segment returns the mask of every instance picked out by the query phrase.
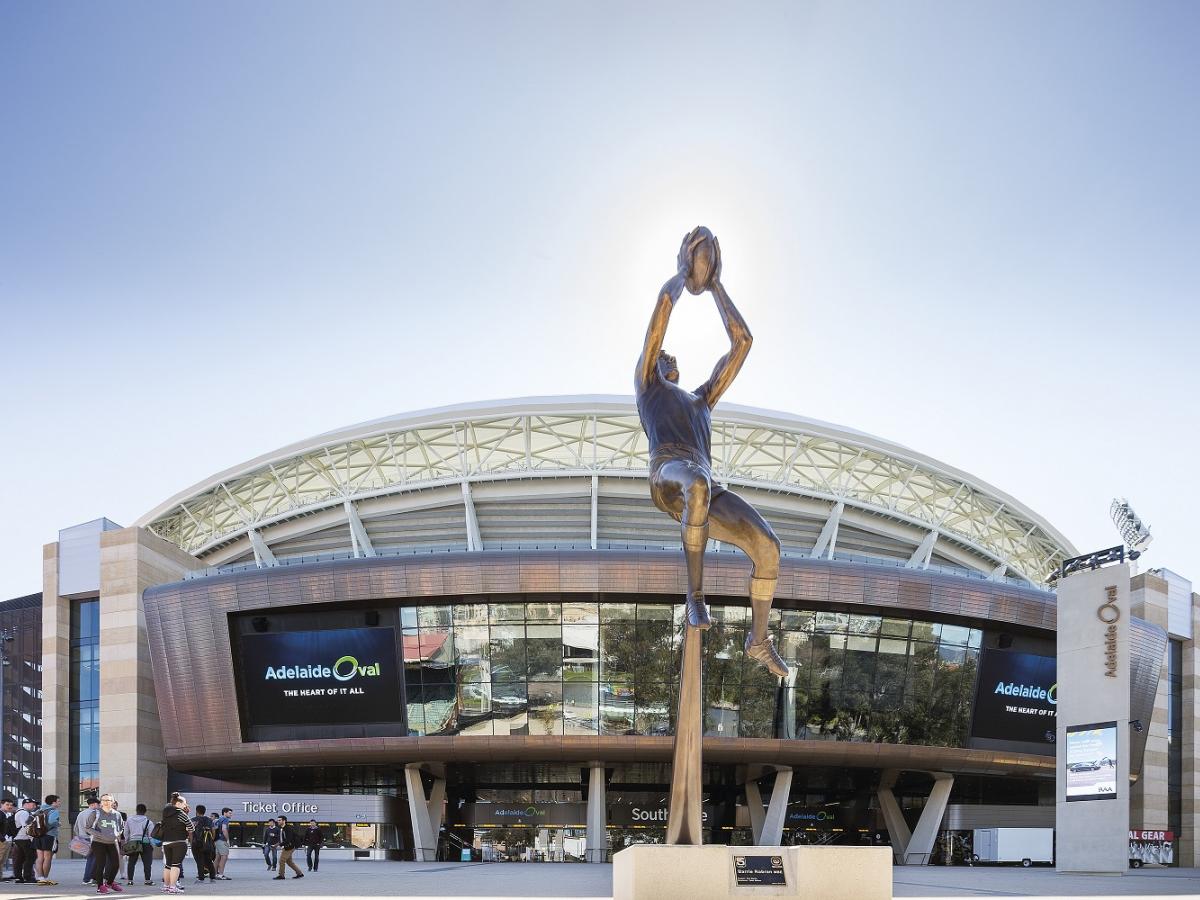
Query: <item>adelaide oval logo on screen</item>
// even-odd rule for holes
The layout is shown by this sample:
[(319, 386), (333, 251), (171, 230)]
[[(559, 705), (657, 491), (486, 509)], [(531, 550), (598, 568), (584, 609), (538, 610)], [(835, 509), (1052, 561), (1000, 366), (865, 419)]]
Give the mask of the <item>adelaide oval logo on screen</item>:
[(382, 665), (378, 662), (361, 666), (356, 656), (344, 655), (329, 666), (319, 664), (313, 665), (292, 666), (284, 665), (266, 667), (264, 680), (292, 680), (316, 678), (332, 678), (344, 682), (352, 680), (357, 677), (380, 677)]

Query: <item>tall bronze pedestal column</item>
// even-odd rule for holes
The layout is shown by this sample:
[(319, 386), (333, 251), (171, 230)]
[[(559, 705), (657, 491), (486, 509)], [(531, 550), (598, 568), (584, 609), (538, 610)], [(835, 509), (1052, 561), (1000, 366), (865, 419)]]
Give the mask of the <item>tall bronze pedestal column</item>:
[(666, 840), (667, 844), (702, 846), (702, 741), (703, 731), (702, 708), (702, 630), (696, 627), (685, 626), (682, 667), (674, 743), (669, 813)]

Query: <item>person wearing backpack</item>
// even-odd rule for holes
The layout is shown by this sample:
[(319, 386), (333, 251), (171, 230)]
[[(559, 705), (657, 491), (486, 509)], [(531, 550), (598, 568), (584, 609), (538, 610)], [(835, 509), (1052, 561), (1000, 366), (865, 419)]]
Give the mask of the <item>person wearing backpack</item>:
[(92, 870), (97, 882), (97, 893), (106, 894), (112, 891), (120, 893), (124, 890), (117, 881), (120, 865), (119, 841), (124, 829), (124, 821), (119, 811), (115, 808), (113, 795), (106, 793), (99, 798), (99, 808), (91, 811), (85, 825), (86, 834), (91, 839), (91, 849), (89, 855), (93, 860)]
[(126, 885), (132, 885), (136, 863), (141, 858), (145, 885), (152, 886), (151, 871), (153, 852), (151, 833), (155, 825), (146, 814), (147, 809), (145, 804), (139, 803), (136, 807), (136, 813), (125, 821), (122, 850), (128, 858)]
[(27, 826), (37, 807), (37, 802), (31, 798), (26, 798), (14, 818), (17, 830), (13, 843), (13, 867), (15, 883), (30, 884), (35, 883), (34, 866), (36, 855), (33, 845), (33, 839), (28, 835)]
[(207, 816), (205, 805), (199, 804), (196, 808), (197, 815), (192, 819), (194, 830), (192, 834), (192, 853), (197, 865), (198, 871), (197, 883), (204, 882), (206, 874), (210, 881), (216, 881), (214, 835), (214, 823), (212, 818)]
[(35, 865), (37, 884), (54, 886), (58, 883), (50, 879), (50, 873), (57, 841), (60, 822), (60, 799), (58, 795), (50, 794), (45, 797), (45, 802), (34, 814), (26, 827), (28, 835), (32, 838), (37, 857)]
[(281, 851), (278, 866), (278, 873), (273, 880), (284, 880), (285, 866), (289, 866), (296, 872), (292, 879), (303, 878), (304, 874), (292, 859), (293, 854), (301, 845), (301, 839), (294, 826), (290, 824), (285, 816), (279, 816), (280, 830)]

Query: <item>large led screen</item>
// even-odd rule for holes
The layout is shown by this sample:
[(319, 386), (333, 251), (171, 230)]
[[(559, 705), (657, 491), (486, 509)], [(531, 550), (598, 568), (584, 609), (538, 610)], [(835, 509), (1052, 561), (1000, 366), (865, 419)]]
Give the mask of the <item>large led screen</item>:
[(1019, 652), (985, 649), (981, 657), (972, 731), (973, 737), (1044, 744), (1051, 750), (1055, 738), (1057, 691), (1055, 658)]
[(404, 711), (399, 680), (394, 628), (376, 627), (241, 635), (240, 641), (242, 657), (240, 666), (247, 723), (250, 727), (277, 725), (328, 725), (403, 722)]
[(1115, 722), (1075, 726), (1066, 728), (1065, 780), (1067, 801), (1075, 801), (1101, 799), (1112, 799), (1117, 797), (1117, 727)]

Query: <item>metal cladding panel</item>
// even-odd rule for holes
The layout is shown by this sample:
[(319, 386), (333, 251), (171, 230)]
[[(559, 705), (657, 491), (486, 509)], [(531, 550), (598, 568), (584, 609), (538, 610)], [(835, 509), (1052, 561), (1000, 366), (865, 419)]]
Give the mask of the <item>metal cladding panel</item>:
[(946, 830), (970, 830), (978, 828), (1012, 827), (1035, 828), (1053, 828), (1055, 824), (1055, 807), (1051, 805), (1035, 806), (949, 804), (946, 809), (945, 816), (941, 827)]
[[(230, 655), (229, 613), (346, 603), (482, 597), (519, 592), (560, 594), (635, 593), (679, 601), (687, 581), (684, 561), (679, 551), (495, 551), (352, 559), (207, 577), (150, 588), (143, 596), (167, 760), (178, 768), (260, 764), (426, 760), (429, 752), (450, 753), (430, 738), (371, 737), (350, 743), (345, 740), (243, 743)], [(1013, 585), (899, 567), (881, 572), (879, 567), (839, 561), (784, 558), (776, 597), (778, 607), (816, 607), (954, 615), (978, 625), (996, 624), (1045, 631), (1045, 622), (1054, 620), (1054, 595)], [(739, 554), (712, 555), (713, 596), (745, 598), (750, 576), (750, 562)], [(457, 738), (447, 745), (484, 758), (518, 757), (526, 742), (511, 737)], [(993, 762), (986, 751), (925, 748), (911, 752), (936, 752), (947, 766), (956, 759), (973, 770), (1002, 770), (1013, 754), (996, 754)], [(589, 751), (565, 745), (545, 746), (535, 738), (529, 752), (587, 760), (608, 739), (610, 754), (630, 742), (660, 738), (599, 738)], [(875, 753), (908, 753), (911, 748), (847, 743), (818, 752), (872, 766)], [(784, 756), (809, 758), (819, 751), (800, 747), (814, 742), (786, 741)], [(771, 741), (748, 740), (756, 756), (775, 759)], [(669, 739), (663, 739), (662, 756), (669, 757)], [(1020, 765), (1042, 767), (1045, 759)]]
[(1158, 685), (1163, 675), (1162, 669), (1168, 641), (1168, 635), (1165, 629), (1133, 616), (1130, 623), (1130, 718), (1142, 722), (1142, 731), (1130, 730), (1130, 771), (1136, 774), (1141, 772), (1145, 747), (1148, 739)]

